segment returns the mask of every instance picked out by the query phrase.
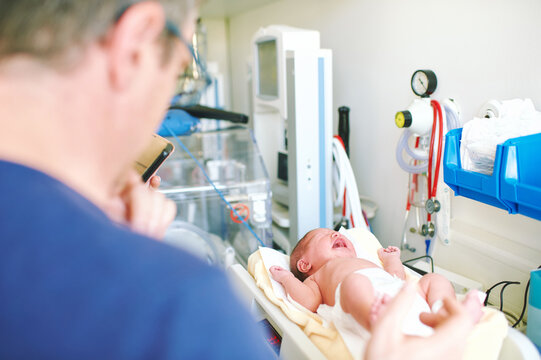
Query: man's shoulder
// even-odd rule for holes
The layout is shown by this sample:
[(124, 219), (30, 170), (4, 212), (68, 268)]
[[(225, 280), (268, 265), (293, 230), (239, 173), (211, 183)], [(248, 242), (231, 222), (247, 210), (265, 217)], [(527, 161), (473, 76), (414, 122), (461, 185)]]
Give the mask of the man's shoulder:
[(0, 160), (0, 195), (5, 206), (0, 209), (3, 217), (16, 219), (27, 216), (28, 217), (33, 216), (39, 218), (49, 217), (63, 211), (67, 212), (66, 216), (69, 218), (70, 212), (74, 212), (74, 208), (89, 210), (95, 213), (101, 212), (97, 207), (81, 195), (60, 181), (36, 169), (19, 164)]
[[(18, 294), (18, 296), (0, 297), (0, 333), (9, 334), (15, 341), (8, 347), (0, 350), (0, 354), (31, 353), (54, 343), (55, 355), (64, 354), (64, 358), (136, 358), (143, 354), (155, 353), (155, 358), (177, 357), (196, 358), (254, 358), (266, 356), (258, 330), (233, 293), (224, 272), (187, 253), (152, 239), (138, 235), (112, 222), (98, 209), (70, 189), (46, 176), (22, 169), (15, 169), (9, 181), (0, 181), (0, 185), (15, 186), (20, 183), (28, 189), (19, 188), (12, 192), (5, 188), (0, 191), (7, 199), (0, 211), (0, 287), (8, 294)], [(24, 349), (17, 345), (22, 339), (28, 343)], [(208, 335), (216, 345), (209, 346)], [(0, 164), (0, 171), (11, 167)], [(22, 176), (30, 176), (21, 181), (17, 180)], [(0, 342), (8, 341), (0, 336)], [(34, 324), (29, 329), (27, 322)]]
[[(7, 171), (0, 181), (0, 197), (5, 205), (0, 208), (0, 244), (4, 249), (3, 254), (7, 256), (11, 252), (22, 254), (33, 249), (38, 251), (34, 260), (34, 266), (54, 264), (63, 259), (71, 259), (78, 264), (79, 277), (85, 270), (90, 274), (95, 273), (103, 275), (103, 282), (108, 282), (114, 272), (113, 280), (123, 276), (129, 281), (130, 275), (139, 272), (156, 275), (161, 272), (174, 274), (176, 278), (189, 276), (185, 271), (179, 270), (188, 267), (206, 276), (218, 276), (214, 270), (189, 254), (144, 236), (132, 232), (128, 228), (113, 222), (95, 205), (73, 190), (59, 181), (39, 171), (17, 164), (0, 161), (0, 172)], [(140, 276), (137, 281), (146, 281), (150, 276)], [(26, 257), (22, 256), (20, 261), (26, 261)], [(95, 270), (96, 264), (103, 265)]]

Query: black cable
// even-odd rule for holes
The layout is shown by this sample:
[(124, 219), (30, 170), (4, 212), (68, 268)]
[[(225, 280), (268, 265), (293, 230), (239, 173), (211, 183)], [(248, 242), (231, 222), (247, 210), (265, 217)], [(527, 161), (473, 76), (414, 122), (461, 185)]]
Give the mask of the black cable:
[(404, 265), (405, 265), (410, 262), (413, 261), (421, 259), (426, 258), (430, 259), (431, 265), (431, 271), (433, 274), (434, 270), (434, 262), (433, 258), (429, 255), (426, 255), (411, 259), (410, 259), (401, 263)]
[(411, 265), (407, 264), (402, 264), (406, 267), (408, 267), (408, 268), (422, 276), (426, 275), (429, 272), (422, 270), (421, 270)]
[(527, 297), (530, 283), (529, 279), (528, 281), (525, 289), (523, 303), (523, 307), (520, 315), (517, 321), (511, 326), (514, 328), (519, 324), (523, 317), (525, 312), (527, 301)]
[(506, 287), (513, 284), (517, 284), (520, 285), (520, 282), (510, 282), (512, 281), (508, 282), (501, 288), (500, 293), (500, 306), (499, 310), (502, 311), (503, 309), (503, 297), (504, 291)]
[(490, 295), (490, 292), (496, 287), (502, 284), (506, 284), (512, 282), (510, 281), (501, 281), (493, 285), (488, 289), (485, 291), (486, 295), (485, 302), (484, 301), (484, 306), (486, 306), (488, 302), (488, 299)]
[[(524, 295), (523, 303), (523, 307), (520, 315), (517, 321), (511, 326), (514, 328), (519, 324), (523, 317), (524, 316), (527, 303), (527, 299), (530, 282), (530, 280), (528, 280), (525, 290)], [(539, 265), (537, 269), (541, 269), (541, 264), (540, 266)]]

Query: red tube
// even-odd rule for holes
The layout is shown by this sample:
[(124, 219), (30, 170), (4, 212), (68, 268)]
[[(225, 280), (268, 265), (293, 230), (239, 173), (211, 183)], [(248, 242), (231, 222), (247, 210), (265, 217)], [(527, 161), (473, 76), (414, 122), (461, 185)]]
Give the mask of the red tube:
[[(439, 171), (441, 162), (443, 135), (443, 116), (441, 106), (436, 100), (431, 100), (431, 105), (434, 110), (433, 126), (432, 127), (429, 151), (427, 184), (429, 198), (436, 198), (438, 180), (439, 176)], [(436, 130), (439, 125), (438, 140), (438, 149), (435, 161), (435, 166), (433, 166), (434, 141)], [(431, 214), (427, 214), (427, 221), (431, 222)]]
[(437, 123), (437, 118), (438, 114), (436, 108), (434, 104), (434, 100), (432, 99), (431, 104), (433, 108), (433, 123), (431, 131), (429, 150), (428, 161), (428, 166), (427, 173), (428, 171), (427, 180), (427, 188), (428, 192), (427, 194), (428, 198), (432, 198), (432, 176), (433, 164), (434, 140)]
[(436, 107), (439, 117), (439, 125), (438, 148), (436, 165), (435, 172), (435, 181), (433, 185), (432, 197), (436, 197), (437, 188), (437, 184), (439, 176), (439, 172), (442, 158), (442, 153), (443, 131), (443, 118), (441, 106), (438, 101), (432, 100)]

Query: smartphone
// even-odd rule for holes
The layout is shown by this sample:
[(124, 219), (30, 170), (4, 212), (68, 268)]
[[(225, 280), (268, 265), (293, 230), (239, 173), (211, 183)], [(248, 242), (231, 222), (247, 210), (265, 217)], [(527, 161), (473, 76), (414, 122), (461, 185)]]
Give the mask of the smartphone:
[(154, 133), (151, 141), (142, 154), (135, 162), (135, 169), (142, 178), (145, 183), (149, 180), (151, 176), (155, 174), (158, 169), (162, 164), (174, 151), (174, 147), (172, 143), (164, 138)]

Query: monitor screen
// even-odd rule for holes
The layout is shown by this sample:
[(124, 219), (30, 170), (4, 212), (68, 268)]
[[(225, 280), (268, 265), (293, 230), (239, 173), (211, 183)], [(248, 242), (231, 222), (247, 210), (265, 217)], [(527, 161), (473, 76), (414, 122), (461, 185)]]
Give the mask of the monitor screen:
[(270, 97), (278, 97), (278, 85), (277, 62), (277, 47), (276, 40), (269, 40), (257, 43), (258, 51), (258, 73), (259, 95)]
[(262, 319), (259, 323), (263, 328), (266, 336), (266, 340), (267, 342), (275, 352), (278, 356), (280, 353), (282, 338), (276, 330), (270, 323), (267, 319)]

